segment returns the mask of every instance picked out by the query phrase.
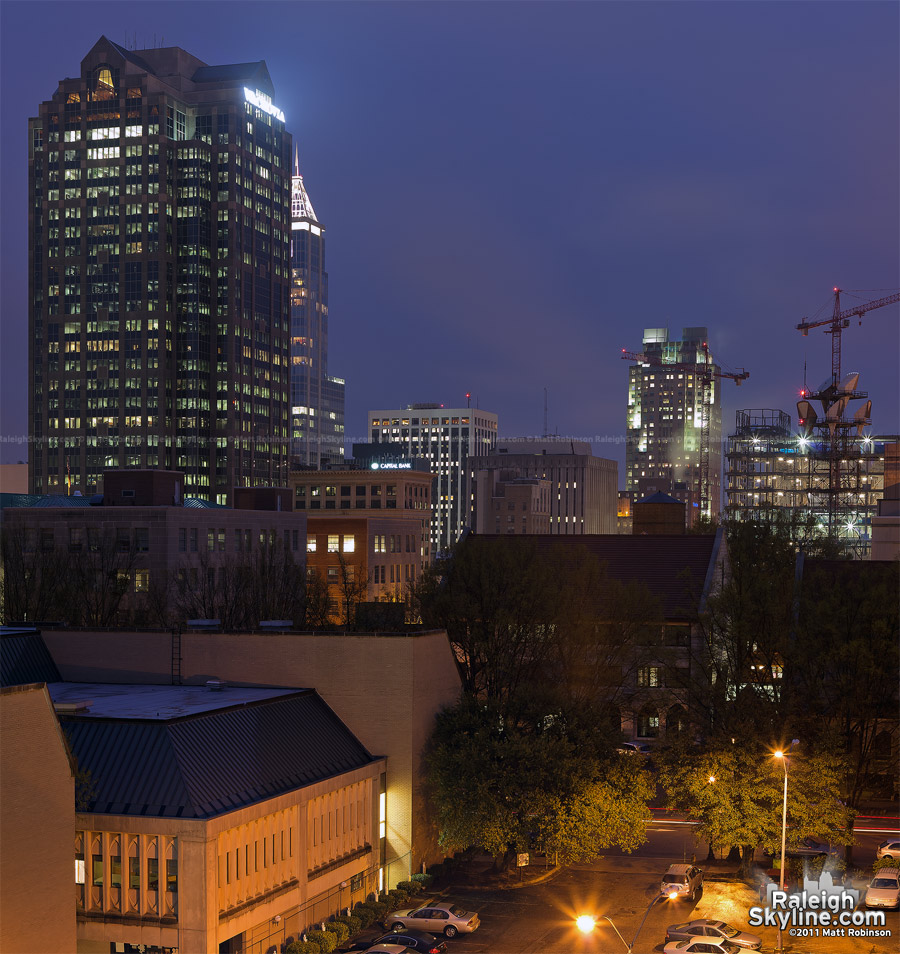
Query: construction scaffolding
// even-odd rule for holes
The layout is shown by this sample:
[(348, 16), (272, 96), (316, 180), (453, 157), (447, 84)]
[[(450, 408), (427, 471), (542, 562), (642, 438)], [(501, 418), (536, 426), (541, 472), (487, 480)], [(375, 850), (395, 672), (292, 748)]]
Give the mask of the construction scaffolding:
[(867, 558), (871, 541), (871, 522), (883, 493), (885, 444), (898, 441), (896, 436), (851, 435), (845, 430), (840, 441), (840, 488), (836, 494), (831, 487), (834, 471), (834, 443), (816, 436), (793, 433), (790, 414), (781, 410), (751, 409), (737, 411), (735, 429), (726, 442), (725, 467), (726, 519), (768, 521), (779, 512), (814, 521), (816, 536), (831, 537), (849, 549), (856, 558)]

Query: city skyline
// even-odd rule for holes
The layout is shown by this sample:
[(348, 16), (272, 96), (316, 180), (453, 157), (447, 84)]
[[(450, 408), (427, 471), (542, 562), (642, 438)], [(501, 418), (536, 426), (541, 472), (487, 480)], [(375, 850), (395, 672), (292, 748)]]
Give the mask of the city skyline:
[[(469, 391), (473, 404), (499, 414), (500, 437), (540, 434), (547, 387), (550, 432), (594, 441), (595, 454), (619, 460), (619, 486), (624, 485), (626, 371), (620, 349), (638, 349), (644, 328), (707, 325), (716, 361), (751, 372), (743, 387), (723, 389), (723, 438), (731, 432), (737, 408), (777, 407), (793, 414), (805, 367), (811, 388), (828, 376), (830, 340), (817, 329), (804, 339), (794, 326), (806, 316), (829, 313), (831, 286), (869, 290), (841, 296), (844, 308), (898, 287), (898, 9), (887, 4), (721, 5), (534, 5), (230, 5), (225, 27), (209, 21), (208, 4), (128, 4), (128, 24), (110, 22), (111, 5), (3, 4), (3, 275), (2, 463), (25, 459), (27, 374), (26, 210), (27, 119), (104, 33), (125, 46), (177, 45), (210, 63), (265, 61), (299, 152), (301, 173), (330, 232), (331, 308), (338, 319), (329, 342), (331, 364), (347, 379), (346, 442), (366, 437), (368, 409), (431, 401), (459, 407)], [(844, 367), (857, 370), (873, 401), (873, 434), (898, 433), (898, 308), (892, 305), (853, 323), (844, 338)], [(40, 29), (42, 56), (36, 59), (21, 39)], [(833, 68), (853, 61), (853, 72)]]

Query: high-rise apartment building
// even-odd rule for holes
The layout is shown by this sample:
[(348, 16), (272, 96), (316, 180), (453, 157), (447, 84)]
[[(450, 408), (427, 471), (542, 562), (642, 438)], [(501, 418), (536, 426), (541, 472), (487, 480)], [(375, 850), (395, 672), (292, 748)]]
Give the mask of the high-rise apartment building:
[(431, 551), (434, 555), (453, 546), (466, 528), (471, 528), (475, 472), (479, 467), (477, 459), (492, 453), (497, 443), (498, 415), (475, 408), (450, 408), (437, 404), (413, 404), (402, 410), (373, 410), (369, 412), (372, 443), (396, 443), (405, 447), (410, 457), (427, 459), (431, 471), (436, 477), (432, 498)]
[(325, 270), (325, 228), (317, 218), (299, 170), (299, 161), (295, 153), (291, 198), (291, 454), (292, 464), (317, 469), (321, 466), (340, 463), (343, 459), (345, 381), (327, 374), (328, 339), (328, 276)]
[(629, 368), (626, 444), (626, 490), (638, 492), (640, 478), (665, 479), (673, 489), (684, 483), (693, 500), (701, 500), (701, 465), (704, 380), (709, 379), (708, 463), (709, 512), (714, 516), (720, 512), (722, 458), (721, 435), (721, 403), (716, 365), (708, 365), (707, 329), (702, 327), (683, 328), (681, 339), (670, 339), (668, 328), (644, 329), (642, 356), (646, 359)]
[(29, 122), (29, 256), (30, 484), (33, 492), (99, 492), (103, 468), (160, 468), (185, 473), (184, 494), (230, 504), (234, 487), (284, 485), (287, 479), (289, 414), (291, 140), (264, 61), (211, 67), (178, 47), (130, 51), (102, 37), (84, 59), (78, 77), (65, 79)]

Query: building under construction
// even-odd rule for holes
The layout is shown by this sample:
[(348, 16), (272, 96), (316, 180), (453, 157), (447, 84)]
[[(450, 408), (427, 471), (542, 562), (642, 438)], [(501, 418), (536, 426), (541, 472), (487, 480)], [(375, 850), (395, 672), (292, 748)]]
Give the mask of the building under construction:
[[(872, 521), (883, 493), (885, 468), (885, 445), (898, 441), (898, 436), (844, 435), (839, 449), (839, 468), (834, 468), (834, 445), (815, 432), (793, 432), (790, 414), (782, 410), (751, 409), (737, 411), (735, 429), (726, 441), (725, 466), (726, 518), (732, 520), (768, 520), (778, 512), (788, 512), (802, 519), (813, 519), (818, 532), (846, 545), (859, 557), (867, 557), (870, 545)], [(839, 473), (839, 486), (833, 487), (832, 475)]]

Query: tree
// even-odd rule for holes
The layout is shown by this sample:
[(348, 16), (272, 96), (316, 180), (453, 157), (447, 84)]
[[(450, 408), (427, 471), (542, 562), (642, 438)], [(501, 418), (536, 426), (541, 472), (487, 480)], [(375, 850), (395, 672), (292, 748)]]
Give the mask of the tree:
[[(701, 748), (680, 740), (660, 753), (660, 783), (668, 794), (670, 806), (687, 812), (701, 823), (697, 833), (716, 847), (740, 846), (743, 868), (750, 866), (756, 848), (761, 846), (776, 854), (781, 841), (784, 771), (781, 761), (753, 737), (744, 735), (737, 741), (725, 738), (708, 740)], [(855, 814), (839, 800), (845, 766), (840, 751), (819, 747), (806, 750), (794, 750), (789, 762), (788, 846), (796, 846), (806, 837), (826, 838), (833, 843), (847, 843), (847, 828)]]
[(600, 849), (616, 845), (629, 851), (644, 842), (647, 804), (652, 792), (642, 761), (613, 753), (609, 737), (600, 726), (542, 714), (542, 707), (521, 702), (505, 707), (467, 697), (456, 707), (439, 714), (426, 757), (429, 786), (438, 816), (441, 843), (448, 852), (478, 844), (496, 857), (518, 850), (537, 850), (551, 853), (563, 863), (593, 858)]
[(898, 771), (896, 753), (898, 694), (898, 672), (900, 668), (900, 621), (896, 610), (900, 599), (900, 578), (897, 563), (806, 561), (799, 604), (797, 634), (788, 654), (786, 674), (792, 689), (794, 720), (805, 737), (829, 737), (848, 759), (842, 798), (853, 808), (858, 810), (867, 794), (894, 795), (890, 788), (879, 793), (878, 784), (896, 782)]
[(3, 619), (5, 623), (57, 620), (68, 618), (66, 603), (68, 557), (57, 547), (39, 545), (37, 531), (17, 525), (6, 524), (0, 537), (0, 556), (2, 560), (2, 579)]

